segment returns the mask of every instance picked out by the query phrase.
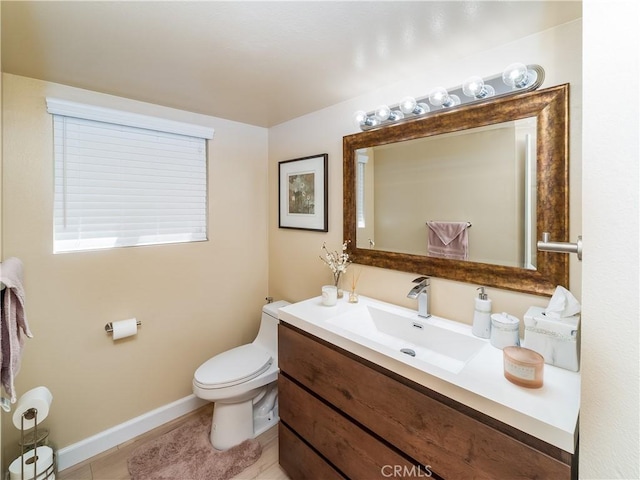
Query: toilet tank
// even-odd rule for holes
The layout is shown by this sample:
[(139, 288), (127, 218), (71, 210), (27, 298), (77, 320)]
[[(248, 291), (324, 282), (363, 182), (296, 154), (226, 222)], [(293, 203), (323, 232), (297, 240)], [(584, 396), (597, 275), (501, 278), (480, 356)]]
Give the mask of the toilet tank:
[(290, 304), (289, 302), (281, 300), (264, 305), (262, 311), (260, 328), (257, 336), (253, 343), (261, 346), (266, 349), (272, 354), (273, 358), (277, 360), (277, 337), (278, 315), (278, 309)]

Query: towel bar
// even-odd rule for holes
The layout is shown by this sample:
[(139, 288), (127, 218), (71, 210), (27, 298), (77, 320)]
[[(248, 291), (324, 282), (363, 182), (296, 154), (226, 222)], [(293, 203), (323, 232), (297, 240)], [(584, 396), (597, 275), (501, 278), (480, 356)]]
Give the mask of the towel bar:
[(577, 253), (578, 260), (582, 261), (582, 236), (578, 236), (577, 243), (561, 242), (554, 242), (550, 241), (550, 234), (547, 232), (543, 232), (542, 236), (542, 240), (537, 242), (537, 250), (542, 251), (560, 253)]
[[(113, 331), (113, 326), (112, 322), (110, 322), (106, 324), (104, 328), (107, 333), (112, 333)], [(141, 326), (141, 321), (137, 319), (136, 324), (137, 326)]]
[[(467, 224), (467, 228), (468, 228), (472, 227), (472, 223), (470, 222), (466, 222)], [(429, 222), (426, 222), (427, 226)]]

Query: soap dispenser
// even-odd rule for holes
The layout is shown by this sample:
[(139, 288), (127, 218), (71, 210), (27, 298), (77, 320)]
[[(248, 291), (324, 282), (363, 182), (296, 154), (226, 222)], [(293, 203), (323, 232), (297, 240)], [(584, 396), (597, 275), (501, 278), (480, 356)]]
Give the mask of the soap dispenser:
[(479, 296), (475, 300), (475, 305), (472, 329), (472, 333), (476, 336), (482, 338), (490, 338), (491, 328), (491, 316), (492, 302), (487, 295), (483, 286), (476, 289), (480, 291)]

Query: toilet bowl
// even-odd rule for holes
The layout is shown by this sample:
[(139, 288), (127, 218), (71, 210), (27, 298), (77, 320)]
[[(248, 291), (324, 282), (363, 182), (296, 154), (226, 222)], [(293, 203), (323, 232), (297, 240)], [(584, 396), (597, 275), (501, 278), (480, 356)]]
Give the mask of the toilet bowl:
[(276, 382), (278, 373), (277, 342), (278, 309), (290, 303), (284, 301), (277, 301), (263, 306), (259, 333), (252, 343), (239, 346), (219, 354), (205, 362), (196, 370), (193, 380), (193, 392), (199, 398), (214, 402), (214, 407), (210, 439), (213, 447), (219, 450), (225, 450), (247, 439), (256, 437), (278, 422), (277, 386)]

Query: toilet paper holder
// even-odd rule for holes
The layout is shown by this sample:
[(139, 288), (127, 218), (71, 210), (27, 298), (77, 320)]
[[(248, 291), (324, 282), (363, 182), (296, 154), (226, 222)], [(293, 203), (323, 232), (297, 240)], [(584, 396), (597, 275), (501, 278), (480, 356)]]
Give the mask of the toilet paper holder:
[[(107, 333), (112, 333), (113, 331), (113, 324), (112, 322), (108, 322), (105, 326), (104, 328)], [(141, 326), (141, 324), (142, 324), (140, 320), (137, 320), (136, 323), (137, 326)]]
[[(47, 480), (55, 479), (55, 456), (52, 448), (46, 445), (39, 444), (42, 440), (47, 438), (49, 434), (48, 429), (43, 429), (42, 435), (37, 434), (40, 426), (40, 422), (46, 418), (48, 413), (47, 407), (44, 412), (39, 412), (37, 407), (30, 407), (20, 413), (20, 456), (13, 461), (9, 467), (9, 471), (6, 478), (17, 478), (24, 479), (28, 478), (32, 479)], [(51, 392), (45, 387), (38, 387), (23, 395), (20, 402), (33, 392), (44, 389), (51, 396)], [(33, 449), (29, 450), (26, 432), (31, 429), (28, 437), (33, 440)], [(16, 425), (16, 414), (14, 414), (13, 424)], [(16, 413), (21, 409), (18, 405)], [(31, 399), (24, 400), (27, 404)], [(31, 470), (33, 470), (33, 476), (31, 476)]]

